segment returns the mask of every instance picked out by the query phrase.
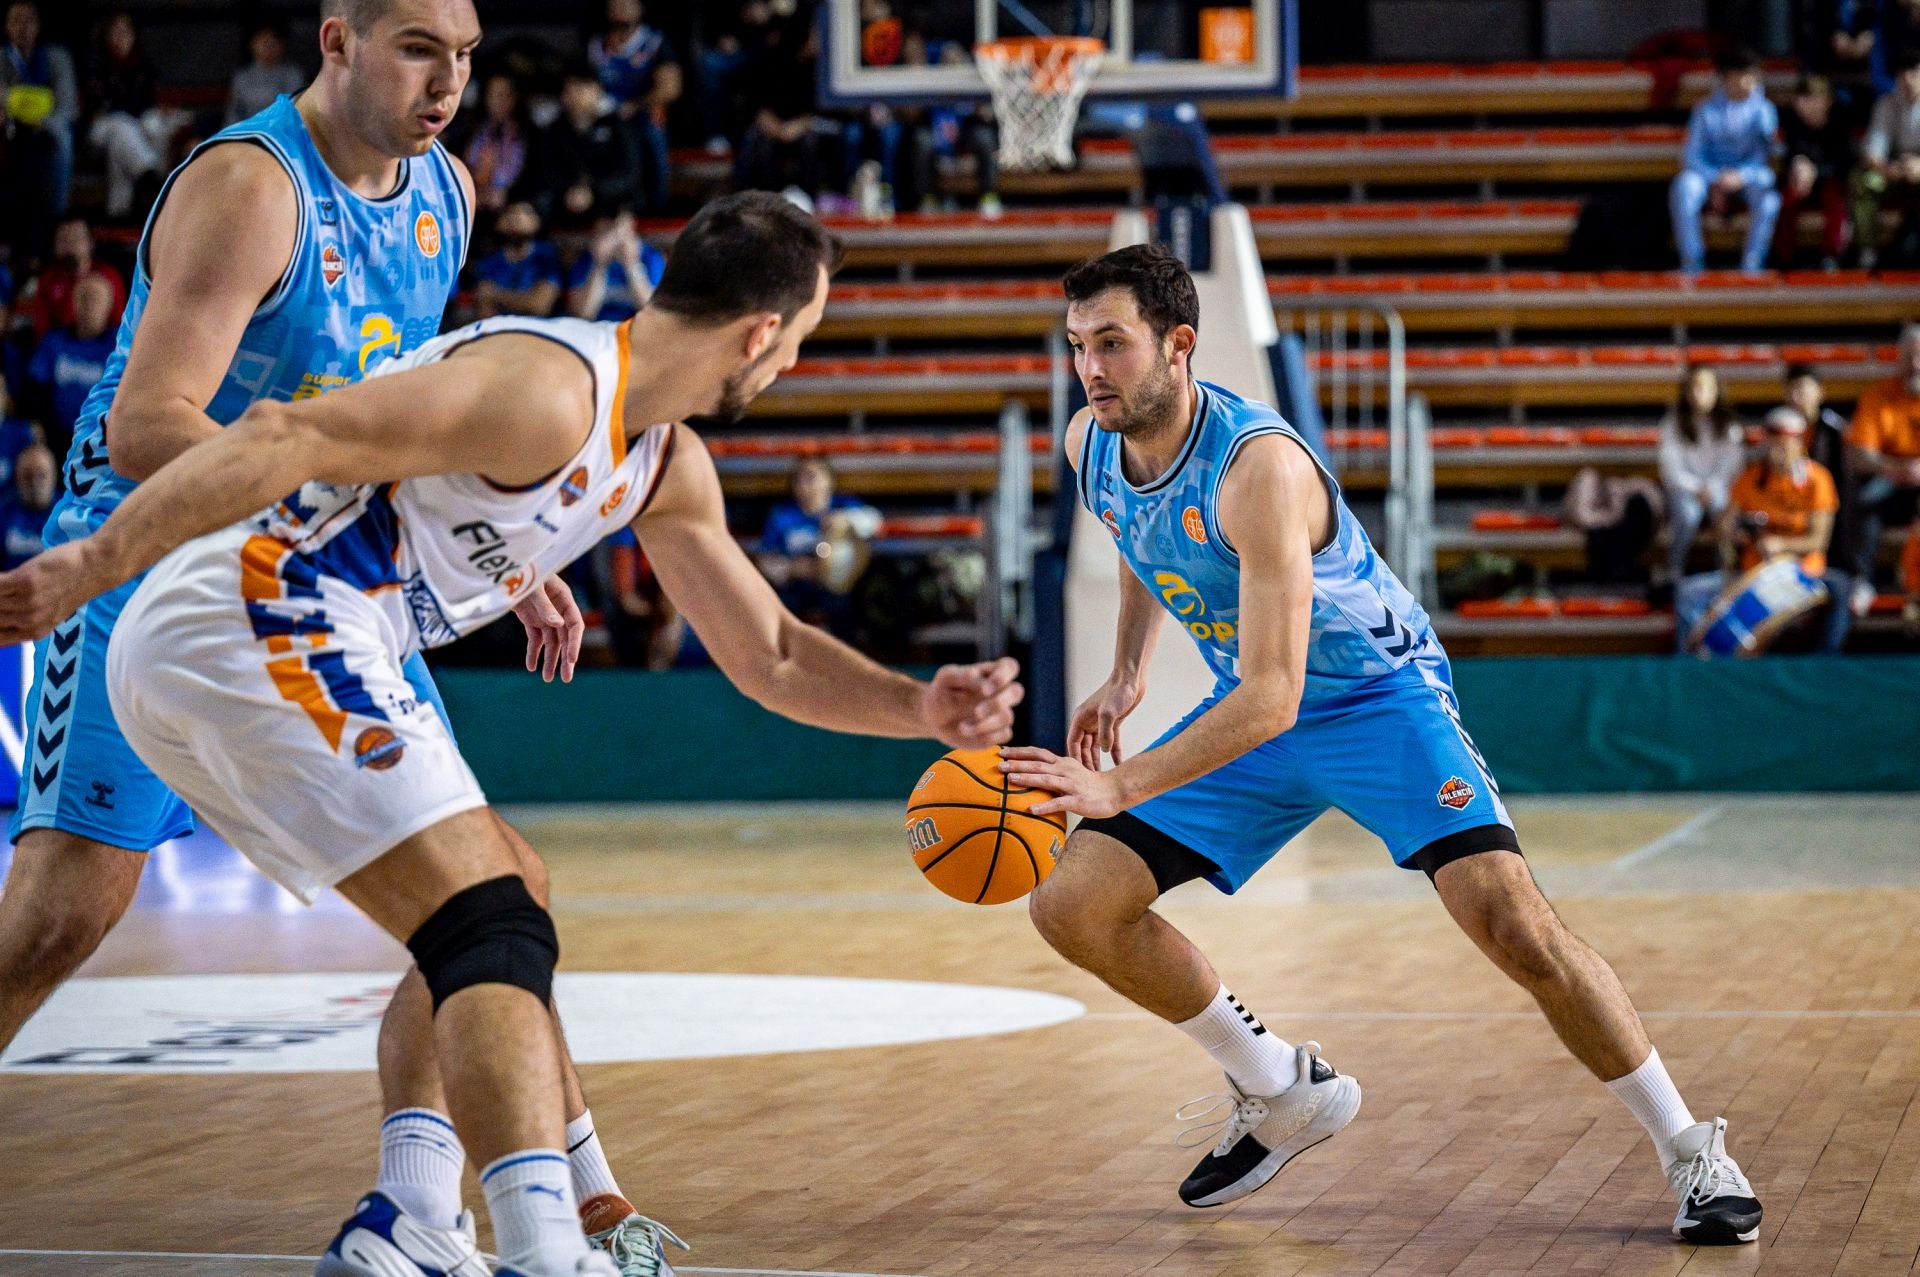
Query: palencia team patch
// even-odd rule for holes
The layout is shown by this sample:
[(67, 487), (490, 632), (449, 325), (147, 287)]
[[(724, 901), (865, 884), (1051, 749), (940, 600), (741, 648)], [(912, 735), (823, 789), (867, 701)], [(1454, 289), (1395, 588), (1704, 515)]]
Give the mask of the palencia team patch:
[(1457, 811), (1462, 810), (1472, 802), (1477, 792), (1473, 786), (1458, 776), (1449, 778), (1440, 788), (1437, 795), (1437, 802), (1444, 807)]

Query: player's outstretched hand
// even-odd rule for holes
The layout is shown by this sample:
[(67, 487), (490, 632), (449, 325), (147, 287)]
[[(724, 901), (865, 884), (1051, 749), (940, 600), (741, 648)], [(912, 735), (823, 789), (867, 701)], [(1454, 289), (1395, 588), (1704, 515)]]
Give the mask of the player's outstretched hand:
[(1114, 773), (1093, 770), (1075, 759), (1062, 757), (1039, 747), (1008, 747), (1002, 749), (1001, 772), (1006, 775), (1010, 787), (1037, 788), (1053, 793), (1057, 797), (1031, 807), (1030, 814), (1041, 816), (1070, 812), (1088, 818), (1103, 818), (1117, 814), (1127, 806)]
[(83, 562), (83, 543), (75, 542), (48, 549), (11, 572), (0, 573), (0, 645), (11, 645), (42, 638), (94, 595), (86, 586)]
[(575, 670), (584, 634), (584, 620), (571, 588), (558, 577), (547, 577), (541, 586), (513, 609), (527, 631), (526, 670), (539, 672), (545, 682), (552, 682), (557, 672), (563, 682), (570, 682)]
[(1111, 677), (1075, 710), (1069, 730), (1066, 752), (1089, 770), (1100, 770), (1099, 754), (1107, 753), (1116, 766), (1122, 761), (1119, 726), (1138, 705), (1144, 694), (1144, 684)]
[(953, 749), (990, 748), (1011, 738), (1014, 708), (1024, 698), (1024, 687), (1018, 682), (1019, 666), (1013, 658), (1004, 657), (998, 660), (971, 665), (942, 667), (928, 685), (922, 698), (921, 721), (928, 734)]

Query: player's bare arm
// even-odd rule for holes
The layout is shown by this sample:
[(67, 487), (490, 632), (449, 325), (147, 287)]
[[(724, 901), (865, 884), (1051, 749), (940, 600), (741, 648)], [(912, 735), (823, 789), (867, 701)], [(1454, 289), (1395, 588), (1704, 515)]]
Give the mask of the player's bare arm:
[(0, 634), (13, 641), (40, 636), (85, 601), (139, 574), (180, 544), (248, 518), (311, 480), (345, 486), (445, 473), (480, 473), (507, 487), (536, 483), (568, 460), (581, 445), (593, 420), (592, 376), (576, 357), (552, 342), (508, 333), (484, 339), (438, 363), (294, 403), (257, 402), (232, 425), (184, 452), (136, 488), (95, 535), (48, 551), (0, 579)]
[(146, 308), (105, 426), (110, 462), (118, 474), (143, 481), (179, 454), (222, 428), (204, 412), (227, 372), (250, 319), (283, 277), (296, 244), (299, 210), (292, 180), (264, 148), (238, 142), (210, 148), (177, 177), (156, 221), (146, 252), (151, 281)]
[(695, 432), (677, 425), (671, 458), (657, 493), (633, 526), (666, 593), (701, 638), (719, 667), (743, 693), (772, 711), (801, 722), (835, 731), (900, 738), (933, 737), (954, 748), (980, 748), (1002, 743), (1011, 736), (1013, 708), (1023, 696), (1016, 663), (1009, 658), (967, 666), (945, 666), (929, 684), (888, 670), (790, 613), (727, 528), (721, 486), (710, 455)]
[[(1156, 645), (1164, 612), (1142, 582), (1123, 566), (1119, 576), (1120, 600), (1113, 669), (1108, 679), (1075, 710), (1069, 725), (1067, 753), (1091, 771), (1100, 769), (1099, 755), (1107, 754), (1116, 765), (1123, 761), (1119, 738), (1119, 726), (1139, 704), (1146, 691), (1146, 675)], [(1065, 440), (1066, 457), (1077, 472), (1087, 430), (1093, 428), (1091, 409), (1083, 409), (1070, 420)]]
[(1292, 726), (1304, 685), (1312, 606), (1314, 547), (1333, 517), (1325, 487), (1306, 451), (1284, 437), (1266, 436), (1248, 443), (1221, 484), (1218, 519), (1241, 559), (1239, 642), (1242, 682), (1176, 738), (1102, 773), (1039, 748), (1024, 747), (1005, 750), (1010, 782), (1052, 790), (1058, 797), (1033, 809), (1037, 815), (1070, 811), (1088, 817), (1107, 817), (1215, 770)]

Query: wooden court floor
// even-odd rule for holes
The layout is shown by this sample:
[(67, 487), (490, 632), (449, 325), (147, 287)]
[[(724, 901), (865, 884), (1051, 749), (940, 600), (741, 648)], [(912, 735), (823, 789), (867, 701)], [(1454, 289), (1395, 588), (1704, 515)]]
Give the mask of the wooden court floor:
[[(1168, 898), (1164, 912), (1211, 952), (1233, 989), (1284, 1037), (1313, 1039), (1366, 1089), (1360, 1119), (1236, 1207), (1193, 1212), (1173, 1192), (1197, 1154), (1174, 1147), (1174, 1107), (1219, 1085), (1192, 1044), (1054, 957), (1016, 906), (987, 911), (949, 903), (916, 878), (890, 808), (544, 809), (511, 813), (550, 861), (567, 970), (817, 975), (999, 986), (1065, 995), (1087, 1013), (1030, 1031), (878, 1047), (584, 1066), (601, 1133), (630, 1196), (695, 1243), (682, 1272), (1043, 1277), (1331, 1277), (1335, 1274), (1888, 1274), (1913, 1272), (1920, 1245), (1920, 798), (1787, 797), (1517, 800), (1514, 814), (1541, 881), (1573, 926), (1617, 965), (1697, 1116), (1719, 1114), (1768, 1211), (1758, 1246), (1699, 1252), (1667, 1239), (1674, 1204), (1637, 1126), (1556, 1044), (1527, 1001), (1454, 933), (1421, 876), (1392, 869), (1372, 841), (1342, 818), (1324, 819), (1231, 901), (1196, 883)], [(281, 1277), (304, 1272), (372, 1175), (377, 1102), (370, 1073), (37, 1074), (0, 1067), (0, 1274)], [(303, 912), (216, 857), (154, 865), (137, 906), (83, 975), (398, 971), (402, 953), (336, 903)]]

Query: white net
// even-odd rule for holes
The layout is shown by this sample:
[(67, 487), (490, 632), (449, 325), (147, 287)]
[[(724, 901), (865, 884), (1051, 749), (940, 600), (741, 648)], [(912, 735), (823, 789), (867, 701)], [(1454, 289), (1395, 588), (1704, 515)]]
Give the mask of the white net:
[(1014, 171), (1071, 167), (1074, 161), (1072, 138), (1081, 103), (1104, 56), (1104, 45), (1097, 39), (1071, 37), (1006, 39), (976, 46), (976, 61), (989, 89), (1000, 133), (999, 164)]

